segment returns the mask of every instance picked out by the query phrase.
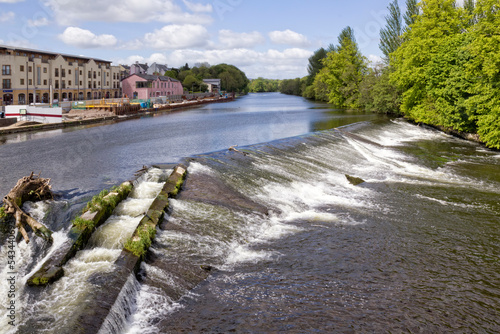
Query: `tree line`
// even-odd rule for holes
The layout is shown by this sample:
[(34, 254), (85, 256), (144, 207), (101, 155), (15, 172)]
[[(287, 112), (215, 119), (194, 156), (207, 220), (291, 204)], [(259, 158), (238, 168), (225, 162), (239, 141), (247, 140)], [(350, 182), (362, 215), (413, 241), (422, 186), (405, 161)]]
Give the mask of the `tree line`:
[(197, 64), (191, 69), (187, 63), (184, 66), (178, 69), (174, 68), (164, 73), (164, 75), (179, 80), (182, 84), (185, 90), (194, 92), (198, 91), (203, 92), (207, 90), (208, 86), (203, 83), (203, 79), (221, 79), (221, 90), (231, 92), (248, 92), (248, 87), (249, 81), (244, 72), (243, 72), (234, 65), (222, 64), (211, 66), (207, 63), (203, 63)]
[(328, 102), (342, 108), (360, 109), (389, 114), (402, 115), (413, 121), (462, 132), (477, 133), (479, 137), (488, 147), (500, 149), (500, 3), (496, 0), (465, 0), (462, 7), (452, 0), (406, 0), (406, 12), (402, 14), (397, 0), (389, 3), (385, 26), (380, 33), (380, 48), (384, 56), (382, 63), (372, 66), (361, 53), (355, 39), (353, 30), (349, 27), (344, 28), (338, 37), (338, 44), (319, 49), (309, 58), (308, 73), (307, 77), (280, 81), (278, 86), (280, 92)]

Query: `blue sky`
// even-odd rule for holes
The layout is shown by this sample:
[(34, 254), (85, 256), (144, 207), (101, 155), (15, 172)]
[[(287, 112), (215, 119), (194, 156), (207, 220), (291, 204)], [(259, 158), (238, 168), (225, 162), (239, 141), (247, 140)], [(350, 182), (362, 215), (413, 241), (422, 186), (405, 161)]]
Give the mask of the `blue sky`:
[[(130, 64), (136, 61), (151, 63), (155, 61), (173, 67), (204, 62), (211, 64), (228, 63), (239, 67), (251, 78), (261, 77), (282, 79), (300, 77), (307, 75), (308, 58), (320, 47), (326, 47), (332, 43), (336, 44), (338, 33), (349, 24), (354, 30), (361, 50), (366, 57), (376, 61), (381, 55), (379, 48), (379, 30), (384, 26), (389, 0), (331, 0), (327, 1), (311, 0), (127, 0), (0, 0), (0, 44), (28, 47), (63, 53), (88, 56), (109, 60), (116, 64)], [(400, 6), (404, 8), (404, 1), (400, 0)]]

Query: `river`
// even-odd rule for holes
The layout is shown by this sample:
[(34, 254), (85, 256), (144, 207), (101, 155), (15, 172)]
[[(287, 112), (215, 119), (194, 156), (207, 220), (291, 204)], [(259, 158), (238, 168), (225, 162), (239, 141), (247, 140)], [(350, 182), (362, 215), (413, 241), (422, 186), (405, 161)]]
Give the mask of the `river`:
[[(500, 331), (499, 309), (500, 283), (500, 203), (500, 153), (425, 127), (370, 114), (343, 112), (296, 97), (273, 94), (252, 94), (231, 103), (208, 105), (197, 109), (109, 125), (39, 134), (11, 136), (1, 139), (2, 191), (8, 191), (15, 179), (35, 170), (52, 179), (58, 199), (27, 208), (58, 233), (55, 243), (63, 242), (68, 220), (91, 194), (132, 177), (142, 165), (177, 161), (190, 155), (186, 187), (172, 203), (172, 212), (160, 229), (138, 277), (131, 277), (124, 293), (100, 333), (262, 332), (454, 332), (477, 332), (494, 333)], [(68, 319), (79, 307), (75, 300), (85, 299), (85, 289), (99, 289), (88, 277), (95, 272), (113, 270), (108, 262), (117, 248), (97, 242), (67, 265), (68, 275), (44, 291), (33, 292), (24, 285), (24, 278), (50, 250), (37, 239), (28, 245), (20, 242), (17, 252), (19, 326), (10, 333), (65, 333)], [(119, 210), (131, 212), (159, 187), (156, 182), (162, 171), (152, 170), (141, 185), (145, 194)], [(119, 211), (108, 226), (110, 236), (118, 233), (114, 227), (125, 213)], [(0, 289), (2, 304), (6, 304), (8, 286), (3, 280)], [(354, 187), (344, 174), (361, 178), (366, 182)], [(200, 266), (211, 269), (207, 279), (198, 274)], [(0, 256), (2, 265), (8, 260), (4, 244)], [(247, 155), (226, 150), (234, 144)], [(7, 328), (4, 317), (0, 331)], [(4, 269), (2, 279), (9, 277)]]

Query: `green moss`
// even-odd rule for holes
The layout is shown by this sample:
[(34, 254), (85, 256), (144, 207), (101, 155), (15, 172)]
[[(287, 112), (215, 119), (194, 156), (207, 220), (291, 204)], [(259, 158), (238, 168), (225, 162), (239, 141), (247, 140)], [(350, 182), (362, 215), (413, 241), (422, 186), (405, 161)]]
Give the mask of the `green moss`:
[(95, 222), (91, 220), (87, 220), (80, 217), (76, 217), (72, 222), (73, 226), (74, 226), (81, 230), (88, 228), (92, 231), (95, 226)]
[(7, 214), (4, 207), (0, 207), (0, 219), (3, 219), (7, 217)]
[(29, 283), (31, 284), (29, 285), (36, 285), (38, 286), (43, 285), (47, 285), (49, 281), (49, 279), (45, 277), (35, 277), (31, 279)]
[(175, 197), (177, 195), (181, 188), (183, 184), (185, 176), (185, 174), (180, 178), (178, 179), (176, 183), (175, 188), (172, 192), (169, 193), (170, 196)]
[(137, 240), (130, 239), (125, 243), (124, 248), (128, 250), (138, 257), (141, 257), (145, 255), (153, 240), (156, 234), (156, 229), (151, 226), (147, 227), (141, 226), (143, 227), (139, 227), (136, 233)]
[(102, 208), (105, 202), (104, 201), (104, 197), (108, 195), (109, 194), (109, 190), (105, 189), (106, 190), (103, 190), (97, 195), (93, 197), (91, 201), (87, 204), (87, 210), (90, 210), (91, 212), (95, 212)]

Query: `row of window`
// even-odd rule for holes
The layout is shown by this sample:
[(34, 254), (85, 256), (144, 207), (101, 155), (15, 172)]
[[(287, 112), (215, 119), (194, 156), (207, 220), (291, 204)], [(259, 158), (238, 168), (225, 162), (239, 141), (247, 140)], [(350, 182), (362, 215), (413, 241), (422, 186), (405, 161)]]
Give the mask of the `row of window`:
[[(12, 84), (11, 79), (3, 79), (2, 82), (2, 89), (12, 89)], [(61, 88), (64, 89), (66, 88), (66, 82), (65, 80), (61, 80), (61, 86), (60, 88), (59, 81), (60, 80), (56, 80), (55, 83), (54, 88), (57, 89)], [(92, 86), (92, 82), (88, 82), (88, 88), (95, 88), (100, 87), (100, 82), (98, 82), (94, 81)], [(119, 88), (119, 84), (117, 82), (113, 82), (113, 89), (115, 89)], [(23, 86), (25, 85), (25, 79), (21, 78), (20, 81), (20, 85)], [(32, 84), (32, 79), (28, 79), (28, 85), (31, 86)], [(72, 86), (72, 82), (70, 79), (68, 82), (68, 87)], [(43, 82), (44, 86), (47, 86), (47, 81), (46, 78)], [(78, 85), (82, 86), (82, 81), (80, 81)], [(107, 86), (109, 86), (109, 82), (107, 82)]]
[[(41, 103), (49, 103), (49, 93), (38, 94), (28, 93), (28, 103), (34, 103), (32, 102)], [(95, 99), (103, 97), (110, 98), (114, 96), (116, 99), (120, 94), (116, 91), (114, 92), (104, 92), (106, 93), (99, 92), (95, 92), (92, 94), (91, 92), (87, 92), (86, 97), (87, 99), (91, 99), (93, 95)], [(74, 94), (71, 92), (63, 92), (61, 95), (61, 99), (70, 101), (75, 100), (83, 100), (85, 96), (83, 92), (79, 92), (78, 97), (76, 93)], [(3, 94), (3, 100), (8, 104), (12, 104), (13, 102), (14, 95), (10, 94)], [(26, 103), (26, 94), (21, 92), (18, 96), (18, 103), (22, 104)], [(53, 95), (53, 100), (58, 100), (60, 95), (56, 91)]]
[[(11, 65), (2, 65), (2, 75), (10, 75), (12, 74), (11, 69)], [(96, 75), (101, 76), (101, 72), (92, 71), (88, 71), (88, 78), (92, 78), (92, 73), (95, 80), (98, 76)], [(55, 68), (54, 71), (54, 75), (55, 77), (59, 77), (59, 68)], [(61, 69), (60, 73), (62, 77), (66, 77), (66, 71), (65, 69)], [(119, 79), (119, 75), (116, 74), (118, 73), (113, 73), (113, 80)], [(20, 72), (24, 72), (25, 68), (25, 66), (24, 65), (20, 65)], [(28, 72), (32, 73), (32, 66), (28, 66)], [(47, 67), (43, 67), (43, 73), (47, 73)], [(72, 72), (71, 69), (68, 69), (68, 75), (71, 75)], [(78, 74), (82, 75), (82, 70), (80, 70)], [(106, 73), (108, 72), (103, 72), (104, 74), (104, 78), (106, 78)], [(77, 77), (76, 73), (75, 72), (75, 77)]]
[[(169, 81), (168, 84), (165, 82), (156, 82), (156, 85), (155, 82), (141, 81), (137, 81), (136, 84), (136, 88), (171, 88), (170, 83)], [(172, 89), (174, 87), (173, 83), (172, 85)]]

